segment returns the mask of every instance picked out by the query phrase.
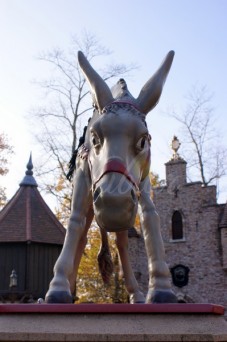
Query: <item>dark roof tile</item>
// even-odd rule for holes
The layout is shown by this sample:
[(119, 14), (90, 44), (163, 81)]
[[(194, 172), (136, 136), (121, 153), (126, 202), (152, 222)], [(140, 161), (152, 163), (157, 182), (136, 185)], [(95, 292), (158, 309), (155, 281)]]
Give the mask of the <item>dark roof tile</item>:
[(63, 244), (65, 234), (65, 230), (64, 228), (44, 201), (37, 188), (37, 184), (32, 174), (32, 167), (31, 156), (27, 168), (25, 179), (20, 184), (20, 188), (13, 197), (7, 204), (0, 213), (0, 242), (24, 242), (29, 241), (42, 243), (59, 244)]

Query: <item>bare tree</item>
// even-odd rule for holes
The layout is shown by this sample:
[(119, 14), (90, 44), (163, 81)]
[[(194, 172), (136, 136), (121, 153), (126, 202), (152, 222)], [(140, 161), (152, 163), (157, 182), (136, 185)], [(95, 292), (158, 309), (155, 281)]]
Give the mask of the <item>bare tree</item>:
[(182, 151), (186, 160), (187, 160), (189, 170), (194, 171), (198, 174), (203, 185), (206, 186), (215, 182), (217, 183), (219, 179), (225, 175), (227, 163), (226, 164), (227, 149), (222, 144), (220, 135), (217, 129), (215, 114), (212, 105), (212, 95), (205, 86), (194, 86), (187, 97), (187, 103), (185, 109), (180, 113), (173, 112), (169, 114), (181, 124), (182, 132)]
[[(94, 35), (84, 32), (81, 39), (74, 37), (68, 54), (59, 49), (55, 49), (49, 53), (45, 53), (39, 56), (39, 60), (46, 62), (50, 67), (51, 75), (47, 80), (36, 82), (45, 92), (44, 105), (35, 108), (32, 112), (32, 124), (34, 128), (34, 118), (37, 119), (38, 127), (36, 138), (43, 150), (42, 156), (39, 167), (37, 168), (38, 176), (42, 177), (41, 183), (45, 191), (55, 197), (60, 205), (59, 219), (64, 208), (67, 212), (70, 208), (71, 188), (69, 183), (64, 182), (68, 171), (68, 162), (77, 145), (78, 138), (83, 130), (83, 127), (91, 113), (92, 108), (88, 89), (83, 75), (81, 72), (77, 62), (77, 54), (78, 50), (83, 51), (89, 61), (94, 60), (99, 57), (98, 61), (103, 61), (103, 57), (110, 55), (110, 51), (101, 45)], [(111, 64), (98, 71), (106, 81), (107, 80), (124, 75), (137, 67), (135, 65)]]
[[(13, 149), (10, 145), (8, 141), (8, 139), (6, 135), (2, 133), (0, 133), (0, 176), (3, 176), (7, 174), (9, 170), (8, 169), (8, 164), (9, 156), (13, 153)], [(0, 186), (0, 210), (5, 204), (7, 199), (5, 191), (6, 189), (2, 186)]]

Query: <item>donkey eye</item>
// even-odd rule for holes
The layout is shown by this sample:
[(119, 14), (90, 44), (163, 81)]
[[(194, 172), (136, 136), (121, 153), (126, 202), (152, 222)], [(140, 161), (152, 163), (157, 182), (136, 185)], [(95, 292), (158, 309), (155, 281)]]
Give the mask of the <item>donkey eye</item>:
[(92, 138), (92, 143), (93, 145), (97, 145), (98, 141), (99, 140), (95, 137)]
[(100, 144), (100, 140), (98, 136), (96, 135), (98, 134), (93, 133), (91, 139), (92, 144), (94, 147), (98, 147)]
[(138, 141), (136, 146), (138, 150), (143, 150), (144, 149), (146, 145), (147, 138), (148, 137), (145, 136), (141, 137)]
[(141, 138), (140, 145), (140, 146), (142, 150), (145, 146), (146, 140), (143, 136), (143, 138)]

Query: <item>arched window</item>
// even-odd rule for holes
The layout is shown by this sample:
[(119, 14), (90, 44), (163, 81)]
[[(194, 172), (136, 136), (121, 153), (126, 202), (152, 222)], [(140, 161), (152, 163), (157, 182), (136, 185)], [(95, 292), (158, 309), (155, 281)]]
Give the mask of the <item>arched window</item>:
[(183, 239), (183, 227), (182, 216), (180, 212), (179, 211), (175, 211), (173, 214), (172, 219), (172, 239), (175, 240)]

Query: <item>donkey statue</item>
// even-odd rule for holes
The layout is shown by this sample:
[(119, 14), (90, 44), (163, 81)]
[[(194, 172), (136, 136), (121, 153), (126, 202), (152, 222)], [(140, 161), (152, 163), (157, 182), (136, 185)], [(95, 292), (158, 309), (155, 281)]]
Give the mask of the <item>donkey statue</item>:
[[(129, 295), (130, 303), (173, 303), (177, 301), (176, 297), (171, 289), (170, 274), (168, 267), (165, 261), (165, 252), (160, 230), (160, 220), (150, 196), (150, 182), (149, 178), (150, 156), (150, 137), (145, 120), (147, 114), (157, 103), (161, 95), (162, 89), (171, 66), (175, 52), (170, 51), (157, 71), (143, 87), (137, 99), (132, 96), (127, 88), (126, 82), (121, 78), (111, 91), (106, 83), (92, 67), (82, 52), (78, 52), (78, 62), (90, 87), (94, 106), (93, 116), (89, 122), (84, 141), (78, 152), (75, 164), (72, 209), (63, 248), (54, 268), (54, 275), (45, 299), (46, 303), (72, 303), (73, 299), (72, 293), (75, 289), (76, 276), (81, 257), (86, 244), (87, 232), (94, 216), (100, 228), (103, 244), (100, 254), (100, 260), (107, 250), (106, 246), (107, 232), (115, 232), (117, 246), (122, 265), (126, 288)], [(146, 298), (140, 290), (131, 266), (128, 253), (128, 229), (133, 227), (137, 211), (139, 212), (148, 260), (149, 276), (149, 286)], [(102, 277), (105, 281), (105, 273)]]

